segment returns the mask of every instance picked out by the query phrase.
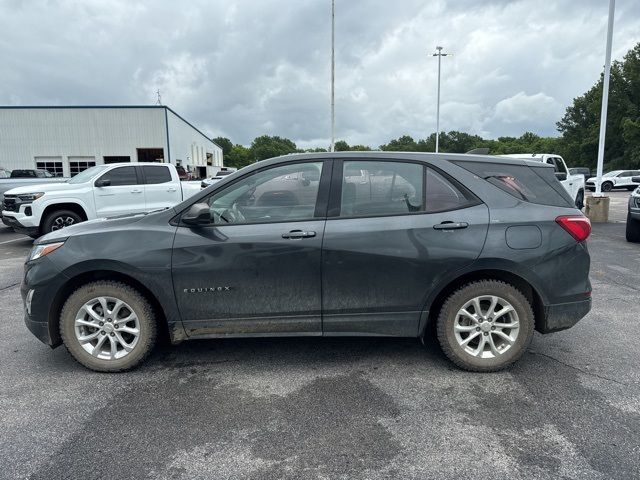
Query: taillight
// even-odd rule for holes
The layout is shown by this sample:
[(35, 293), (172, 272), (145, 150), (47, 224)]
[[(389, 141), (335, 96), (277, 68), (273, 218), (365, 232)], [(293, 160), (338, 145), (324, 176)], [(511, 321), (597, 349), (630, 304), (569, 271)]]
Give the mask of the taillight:
[(556, 218), (556, 223), (559, 225), (573, 237), (576, 241), (581, 242), (586, 240), (589, 236), (591, 232), (591, 224), (588, 218), (582, 215), (569, 215), (565, 216), (560, 216)]

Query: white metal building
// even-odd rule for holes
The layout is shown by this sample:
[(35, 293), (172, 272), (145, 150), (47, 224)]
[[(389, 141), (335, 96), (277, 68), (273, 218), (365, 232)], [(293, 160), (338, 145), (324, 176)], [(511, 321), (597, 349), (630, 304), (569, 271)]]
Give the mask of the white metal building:
[(167, 162), (181, 166), (201, 177), (214, 175), (223, 164), (222, 149), (199, 130), (168, 107), (160, 105), (150, 106), (110, 106), (0, 107), (0, 166), (9, 169), (22, 169), (43, 168), (58, 176), (72, 176), (91, 166), (104, 163), (148, 161)]

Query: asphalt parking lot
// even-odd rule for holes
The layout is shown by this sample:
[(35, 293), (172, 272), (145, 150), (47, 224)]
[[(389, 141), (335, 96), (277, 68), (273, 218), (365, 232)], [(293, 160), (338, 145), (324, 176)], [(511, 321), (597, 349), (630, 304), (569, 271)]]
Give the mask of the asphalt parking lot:
[(526, 356), (510, 370), (495, 374), (469, 374), (451, 366), (432, 339), (424, 346), (414, 339), (338, 339), (308, 338), (202, 341), (158, 348), (142, 367), (128, 374), (93, 374), (74, 362), (64, 348), (50, 350), (29, 333), (23, 323), (19, 287), (22, 265), (32, 240), (0, 227), (0, 417), (3, 423), (0, 438), (0, 478), (237, 479), (329, 478), (360, 479), (403, 478), (639, 478), (640, 466), (640, 246), (624, 241), (627, 191), (612, 195), (612, 223), (595, 225), (588, 245), (592, 254), (593, 311), (571, 330), (544, 336), (537, 333)]

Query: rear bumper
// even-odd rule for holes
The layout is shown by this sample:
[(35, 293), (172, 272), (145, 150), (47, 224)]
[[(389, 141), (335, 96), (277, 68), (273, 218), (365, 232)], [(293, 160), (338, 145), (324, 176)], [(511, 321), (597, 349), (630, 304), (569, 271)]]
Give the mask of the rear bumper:
[(544, 318), (537, 324), (536, 329), (541, 333), (551, 333), (567, 329), (573, 326), (586, 315), (591, 310), (592, 300), (593, 299), (589, 298), (581, 301), (544, 306)]

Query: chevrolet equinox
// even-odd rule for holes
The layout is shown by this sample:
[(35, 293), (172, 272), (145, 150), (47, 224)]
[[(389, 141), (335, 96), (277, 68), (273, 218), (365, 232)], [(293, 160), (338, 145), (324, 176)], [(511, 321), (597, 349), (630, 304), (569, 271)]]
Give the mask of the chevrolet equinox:
[(267, 336), (376, 336), (419, 337), (436, 334), (445, 355), (459, 367), (473, 371), (494, 371), (512, 364), (526, 351), (535, 330), (545, 334), (574, 326), (591, 308), (590, 261), (586, 240), (592, 230), (589, 221), (575, 207), (549, 165), (518, 159), (473, 155), (373, 152), (345, 152), (292, 155), (261, 161), (232, 174), (172, 208), (153, 213), (94, 220), (52, 232), (36, 241), (27, 261), (21, 292), (24, 300), (26, 325), (37, 338), (54, 348), (63, 343), (74, 358), (84, 366), (97, 371), (122, 371), (138, 365), (151, 351), (158, 336), (165, 333), (173, 344), (188, 339)]

